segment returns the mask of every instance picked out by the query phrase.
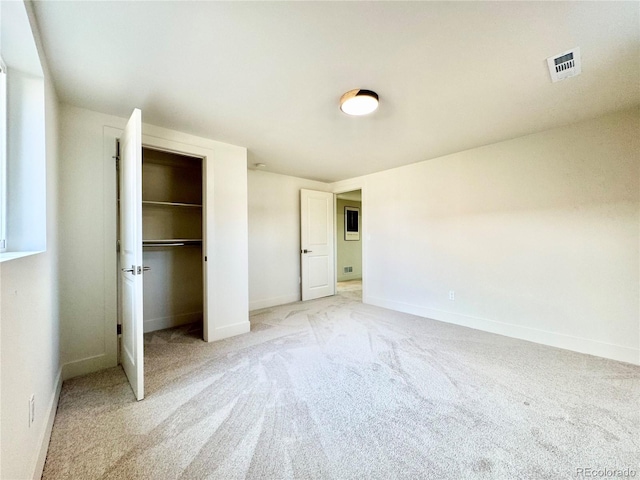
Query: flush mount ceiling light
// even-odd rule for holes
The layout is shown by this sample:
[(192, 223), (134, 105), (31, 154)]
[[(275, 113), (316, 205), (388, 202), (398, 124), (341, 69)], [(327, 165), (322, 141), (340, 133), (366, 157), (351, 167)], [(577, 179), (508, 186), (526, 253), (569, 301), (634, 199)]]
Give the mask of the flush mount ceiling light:
[(378, 102), (379, 98), (377, 93), (369, 90), (359, 89), (355, 89), (345, 93), (340, 100), (340, 109), (345, 113), (349, 115), (359, 116), (368, 114), (374, 111), (378, 108)]

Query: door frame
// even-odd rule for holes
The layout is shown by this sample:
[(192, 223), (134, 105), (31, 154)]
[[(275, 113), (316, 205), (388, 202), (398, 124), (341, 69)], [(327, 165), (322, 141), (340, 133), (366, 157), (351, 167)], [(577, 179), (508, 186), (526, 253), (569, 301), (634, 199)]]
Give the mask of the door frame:
[[(336, 212), (334, 216), (334, 267), (336, 290), (337, 293), (338, 274), (337, 255), (337, 195), (350, 192), (357, 190), (361, 190), (361, 212), (365, 212), (365, 187), (360, 183), (354, 183), (347, 186), (345, 185), (333, 189), (334, 199), (334, 212)], [(360, 218), (361, 223), (360, 226), (361, 230), (360, 233), (362, 245), (362, 257), (361, 261), (362, 265), (362, 302), (365, 303), (366, 293), (366, 283), (365, 279), (366, 275), (366, 255), (368, 242), (367, 229), (367, 221), (368, 215), (361, 215)]]
[[(202, 228), (202, 245), (202, 264), (203, 286), (203, 337), (206, 330), (205, 326), (208, 324), (207, 300), (206, 296), (207, 286), (207, 277), (205, 255), (206, 248), (205, 243), (205, 238), (207, 215), (205, 196), (206, 194), (206, 159), (199, 155), (195, 155), (179, 150), (171, 150), (164, 148), (159, 148), (142, 141), (142, 161), (144, 164), (144, 149), (151, 150), (179, 155), (201, 161), (202, 204), (201, 214)], [(121, 324), (121, 318), (120, 303), (118, 300), (118, 324)], [(120, 298), (121, 290), (121, 286), (119, 281), (118, 288), (118, 299)], [(119, 364), (120, 362), (120, 350), (118, 353)], [(144, 257), (144, 244), (143, 246), (143, 259)]]
[[(182, 142), (142, 132), (142, 147), (193, 157), (202, 158), (203, 203), (202, 212), (203, 230), (202, 234), (203, 300), (203, 338), (207, 343), (216, 339), (214, 332), (215, 328), (214, 322), (210, 321), (212, 316), (212, 309), (208, 302), (212, 297), (210, 292), (214, 289), (213, 261), (204, 261), (211, 258), (210, 251), (214, 244), (215, 229), (209, 222), (210, 213), (214, 212), (213, 199), (214, 149)], [(117, 278), (111, 276), (118, 273), (118, 262), (116, 249), (110, 247), (117, 245), (117, 190), (118, 180), (114, 161), (117, 142), (123, 132), (121, 128), (104, 127), (105, 175), (107, 186), (105, 190), (105, 233), (108, 233), (105, 243), (105, 265), (112, 265), (113, 269), (105, 267), (105, 294), (105, 298), (115, 298), (114, 305), (105, 304), (105, 320), (107, 331), (111, 330), (114, 335), (105, 335), (105, 350), (116, 365), (119, 359), (117, 327), (121, 318), (119, 308), (119, 287)]]

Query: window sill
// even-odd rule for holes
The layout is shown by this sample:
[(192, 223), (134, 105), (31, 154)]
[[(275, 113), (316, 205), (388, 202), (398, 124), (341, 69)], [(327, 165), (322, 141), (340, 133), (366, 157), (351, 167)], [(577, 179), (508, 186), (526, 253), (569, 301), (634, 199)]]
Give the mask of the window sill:
[(16, 259), (41, 253), (45, 251), (24, 251), (22, 252), (8, 252), (0, 253), (0, 263)]

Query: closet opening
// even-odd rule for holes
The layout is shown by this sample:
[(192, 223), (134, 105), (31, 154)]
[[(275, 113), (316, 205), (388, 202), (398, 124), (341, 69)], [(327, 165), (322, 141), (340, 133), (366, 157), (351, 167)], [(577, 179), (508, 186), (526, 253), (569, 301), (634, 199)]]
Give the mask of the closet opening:
[(181, 326), (185, 326), (192, 336), (203, 338), (204, 298), (204, 278), (203, 233), (204, 220), (203, 193), (203, 158), (158, 149), (142, 145), (142, 203), (141, 207), (143, 266), (143, 332), (147, 333)]
[(143, 316), (144, 333), (190, 324), (198, 324), (201, 338), (204, 307), (203, 296), (203, 167), (201, 158), (159, 150), (143, 146), (142, 175), (142, 221), (144, 266), (148, 268), (143, 277)]
[(142, 146), (142, 248), (145, 270), (143, 282), (143, 305), (144, 333), (190, 324), (199, 329), (202, 339), (203, 295), (202, 217), (202, 158), (193, 157), (154, 149)]

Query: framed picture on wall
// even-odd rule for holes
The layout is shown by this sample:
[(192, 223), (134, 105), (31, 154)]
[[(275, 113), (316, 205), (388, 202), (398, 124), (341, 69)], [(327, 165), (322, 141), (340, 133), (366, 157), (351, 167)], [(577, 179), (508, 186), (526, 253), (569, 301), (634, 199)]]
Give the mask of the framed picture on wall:
[(353, 207), (345, 206), (345, 220), (344, 224), (345, 226), (344, 230), (345, 234), (345, 241), (360, 241), (359, 214), (360, 209), (357, 207)]

